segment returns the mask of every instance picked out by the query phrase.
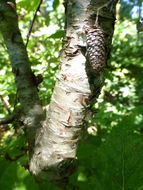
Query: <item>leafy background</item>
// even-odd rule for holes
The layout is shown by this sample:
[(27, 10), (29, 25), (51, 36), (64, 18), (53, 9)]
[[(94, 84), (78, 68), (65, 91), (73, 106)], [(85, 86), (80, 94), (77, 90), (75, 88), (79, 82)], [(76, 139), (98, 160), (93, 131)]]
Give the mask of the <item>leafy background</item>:
[[(78, 158), (78, 167), (76, 173), (71, 176), (68, 185), (69, 190), (85, 190), (89, 189), (96, 190), (143, 190), (143, 97), (143, 84), (142, 80), (143, 72), (143, 33), (137, 34), (136, 25), (139, 13), (138, 1), (133, 0), (127, 1), (122, 0), (118, 6), (119, 11), (115, 29), (111, 57), (105, 72), (105, 85), (99, 98), (97, 103), (93, 107), (94, 114), (92, 120), (88, 120), (88, 126), (86, 134), (79, 144), (77, 156)], [(62, 42), (62, 38), (64, 31), (64, 9), (62, 0), (46, 0), (42, 5), (35, 22), (27, 49), (31, 62), (33, 71), (37, 75), (42, 73), (44, 80), (39, 87), (39, 93), (41, 101), (44, 107), (49, 103), (55, 82), (58, 68), (60, 51)], [(31, 177), (26, 167), (28, 161), (27, 152), (27, 146), (23, 130), (17, 126), (17, 122), (9, 125), (0, 125), (0, 190), (38, 190), (51, 189), (58, 190), (59, 188), (51, 183), (39, 184)], [(7, 51), (1, 36), (0, 37), (0, 106), (0, 118), (4, 117), (12, 112), (14, 108), (16, 97), (16, 89)], [(27, 36), (29, 23), (40, 0), (31, 1), (23, 0), (17, 0), (17, 7), (19, 18), (19, 24), (25, 44)]]

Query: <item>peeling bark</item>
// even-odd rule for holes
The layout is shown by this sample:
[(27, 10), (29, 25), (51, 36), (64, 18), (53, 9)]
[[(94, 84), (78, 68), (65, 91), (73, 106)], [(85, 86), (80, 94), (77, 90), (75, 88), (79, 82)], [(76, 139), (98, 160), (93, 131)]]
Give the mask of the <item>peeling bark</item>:
[[(92, 28), (97, 20), (97, 11), (99, 16), (98, 20), (98, 24), (102, 29), (104, 33), (106, 54), (105, 55), (105, 60), (107, 61), (111, 46), (112, 37), (114, 29), (115, 13), (115, 8), (117, 0), (110, 1), (112, 5), (105, 6), (108, 0), (83, 0), (66, 0), (65, 3), (66, 10), (65, 29), (65, 35), (63, 41), (63, 47), (61, 57), (61, 62), (56, 83), (47, 114), (46, 120), (41, 126), (41, 120), (43, 113), (38, 97), (37, 88), (34, 84), (33, 74), (31, 70), (29, 61), (26, 50), (21, 37), (17, 22), (17, 17), (14, 6), (10, 6), (9, 1), (14, 5), (14, 1), (10, 1), (0, 0), (0, 17), (1, 21), (0, 28), (7, 46), (12, 64), (13, 71), (15, 75), (15, 80), (21, 105), (25, 116), (24, 121), (28, 129), (28, 137), (33, 140), (28, 142), (33, 146), (33, 142), (35, 142), (30, 161), (30, 171), (38, 180), (66, 181), (70, 174), (74, 171), (76, 163), (76, 155), (77, 143), (84, 125), (84, 119), (89, 105), (96, 101), (104, 82), (103, 71), (96, 72), (91, 68), (90, 63), (86, 54), (86, 35), (84, 29), (86, 23)], [(104, 6), (98, 11), (101, 6)], [(30, 131), (32, 127), (32, 133)]]
[[(103, 76), (103, 71), (98, 73), (93, 71), (86, 57), (86, 38), (84, 30), (85, 23), (88, 19), (88, 24), (92, 27), (95, 23), (97, 8), (107, 2), (98, 0), (96, 4), (86, 0), (69, 0), (65, 2), (66, 8), (66, 30), (63, 42), (63, 49), (61, 57), (61, 63), (56, 83), (47, 114), (47, 120), (41, 131), (38, 135), (35, 146), (34, 154), (30, 162), (30, 171), (36, 176), (45, 180), (50, 179), (56, 181), (60, 180), (64, 181), (74, 170), (76, 159), (76, 155), (77, 143), (80, 137), (80, 134), (83, 128), (83, 122), (86, 113), (86, 109), (93, 98), (97, 98), (99, 94), (104, 81)], [(110, 13), (108, 9), (103, 12), (106, 16), (99, 16), (99, 24), (105, 34), (106, 58), (105, 56), (106, 62), (111, 46), (111, 42), (114, 29), (115, 13), (115, 4)]]

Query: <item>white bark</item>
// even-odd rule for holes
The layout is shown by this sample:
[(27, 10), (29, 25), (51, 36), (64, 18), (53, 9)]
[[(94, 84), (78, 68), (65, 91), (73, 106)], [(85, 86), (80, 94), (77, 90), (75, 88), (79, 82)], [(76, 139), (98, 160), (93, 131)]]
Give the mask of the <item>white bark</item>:
[[(76, 4), (70, 14), (74, 15), (75, 13), (79, 16), (73, 16), (73, 21), (71, 18), (66, 20), (69, 21), (73, 24), (67, 25), (65, 43), (63, 47), (63, 52), (61, 58), (61, 64), (59, 72), (57, 76), (57, 80), (47, 114), (47, 120), (41, 131), (38, 135), (35, 147), (35, 153), (32, 158), (30, 163), (30, 169), (36, 176), (41, 172), (41, 168), (44, 168), (45, 174), (43, 173), (42, 177), (47, 178), (46, 171), (50, 171), (50, 177), (48, 173), (48, 178), (55, 178), (56, 180), (69, 175), (70, 171), (66, 171), (67, 173), (62, 173), (62, 168), (59, 170), (62, 165), (62, 161), (67, 161), (67, 170), (68, 168), (68, 163), (72, 162), (76, 157), (77, 142), (79, 138), (80, 133), (83, 126), (83, 120), (85, 116), (85, 99), (88, 99), (91, 93), (85, 67), (86, 59), (80, 50), (78, 45), (84, 42), (82, 38), (81, 39), (81, 34), (83, 29), (86, 11), (89, 1), (84, 1), (76, 0), (76, 2), (72, 1), (69, 1), (68, 6), (72, 6), (72, 2)], [(57, 176), (54, 170), (50, 168), (57, 168)], [(65, 171), (65, 165), (64, 167), (63, 171)]]
[[(84, 118), (86, 114), (86, 106), (89, 106), (91, 99), (96, 100), (103, 84), (103, 72), (94, 72), (90, 66), (89, 61), (86, 56), (86, 35), (83, 27), (88, 24), (92, 28), (96, 20), (103, 31), (105, 38), (105, 60), (107, 60), (111, 45), (112, 37), (114, 29), (115, 14), (115, 6), (118, 0), (65, 0), (66, 9), (65, 36), (63, 42), (63, 49), (61, 57), (61, 63), (56, 83), (48, 111), (46, 121), (42, 123), (44, 114), (39, 100), (35, 78), (31, 70), (29, 61), (25, 47), (22, 40), (18, 26), (18, 19), (15, 8), (15, 0), (10, 0), (11, 6), (8, 0), (1, 0), (0, 5), (0, 20), (1, 18), (0, 27), (5, 43), (7, 46), (11, 61), (14, 74), (20, 102), (23, 113), (23, 123), (26, 125), (28, 141), (30, 146), (30, 171), (38, 179), (50, 180), (57, 181), (62, 180), (63, 183), (73, 171), (75, 167), (77, 143), (84, 125)], [(98, 12), (99, 18), (97, 19), (97, 14)]]
[[(102, 78), (103, 74), (102, 72), (95, 75), (94, 71), (90, 76), (90, 71), (87, 71), (87, 62), (86, 57), (82, 50), (85, 44), (85, 39), (84, 26), (87, 19), (89, 19), (91, 11), (89, 8), (90, 3), (90, 0), (68, 0), (66, 3), (66, 31), (65, 36), (63, 42), (63, 49), (61, 57), (61, 63), (58, 75), (57, 76), (57, 80), (47, 114), (47, 120), (43, 126), (40, 132), (38, 130), (35, 145), (34, 153), (31, 159), (30, 164), (30, 170), (37, 178), (46, 180), (49, 179), (56, 181), (57, 180), (62, 180), (69, 176), (73, 171), (74, 167), (74, 163), (76, 159), (76, 155), (77, 143), (79, 139), (81, 131), (83, 127), (83, 120), (85, 116), (86, 100), (90, 100), (91, 95), (93, 92), (96, 99), (102, 85)], [(112, 13), (107, 12), (106, 19), (109, 19), (109, 26), (107, 24), (107, 29), (106, 33), (108, 34), (110, 38), (106, 39), (106, 45), (111, 45), (111, 41), (113, 32), (113, 20), (110, 20), (112, 17)], [(103, 2), (97, 1), (97, 4), (93, 5), (93, 12)], [(91, 23), (94, 22), (94, 18), (90, 18)], [(107, 17), (110, 16), (110, 19)]]

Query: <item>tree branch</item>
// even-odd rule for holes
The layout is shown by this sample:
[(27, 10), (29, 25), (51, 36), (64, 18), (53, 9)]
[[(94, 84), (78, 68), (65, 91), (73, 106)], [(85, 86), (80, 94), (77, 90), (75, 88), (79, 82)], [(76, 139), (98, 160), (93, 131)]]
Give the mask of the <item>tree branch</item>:
[(12, 123), (14, 121), (15, 115), (16, 114), (11, 114), (13, 115), (10, 115), (5, 118), (0, 119), (0, 125)]
[(4, 124), (8, 124), (13, 122), (15, 120), (19, 120), (20, 122), (22, 113), (21, 110), (21, 108), (19, 107), (17, 108), (15, 108), (13, 112), (14, 113), (12, 113), (4, 118), (0, 118), (0, 125)]
[(4, 107), (8, 112), (10, 114), (11, 113), (10, 108), (9, 102), (1, 95), (0, 94), (0, 98)]
[(30, 35), (32, 31), (33, 26), (37, 15), (37, 13), (40, 9), (41, 3), (42, 5), (43, 0), (40, 0), (40, 1), (36, 10), (34, 14), (33, 20), (31, 21), (30, 21), (28, 34), (27, 35), (26, 48), (27, 46), (29, 41)]
[(41, 125), (40, 121), (43, 119), (43, 111), (40, 102), (38, 94), (37, 85), (36, 87), (35, 77), (31, 69), (31, 64), (28, 57), (25, 45), (24, 45), (18, 25), (18, 17), (16, 11), (16, 5), (15, 0), (1, 0), (0, 3), (0, 30), (2, 34), (5, 43), (8, 50), (9, 55), (12, 66), (12, 70), (14, 74), (15, 78), (15, 81), (17, 89), (18, 97), (21, 105), (21, 109), (23, 113), (24, 117), (24, 123), (27, 127), (26, 126), (27, 132), (27, 136), (32, 149), (34, 146), (36, 128), (40, 127)]

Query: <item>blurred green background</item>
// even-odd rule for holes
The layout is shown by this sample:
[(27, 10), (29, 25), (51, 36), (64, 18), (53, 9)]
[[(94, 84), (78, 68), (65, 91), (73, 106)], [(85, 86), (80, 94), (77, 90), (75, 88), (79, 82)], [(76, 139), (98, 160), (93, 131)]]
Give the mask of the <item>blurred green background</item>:
[[(94, 114), (92, 119), (88, 121), (88, 128), (84, 137), (79, 143), (77, 156), (78, 158), (78, 167), (76, 173), (71, 176), (69, 182), (68, 189), (73, 190), (143, 190), (143, 79), (143, 32), (138, 33), (136, 27), (137, 22), (140, 18), (139, 15), (143, 16), (143, 3), (139, 0), (121, 0), (117, 7), (117, 18), (113, 41), (113, 45), (111, 53), (111, 57), (105, 70), (105, 85), (99, 98), (97, 103), (93, 107)], [(50, 100), (56, 78), (56, 74), (60, 60), (59, 56), (62, 43), (62, 37), (64, 33), (64, 9), (62, 0), (48, 0), (43, 2), (36, 18), (27, 49), (34, 73), (43, 75), (44, 80), (39, 86), (39, 94), (43, 107), (46, 107)], [(23, 130), (15, 123), (7, 125), (0, 125), (0, 190), (58, 190), (59, 188), (50, 183), (37, 184), (30, 175), (26, 167), (28, 161), (27, 152), (27, 147)], [(14, 82), (14, 78), (6, 48), (1, 35), (0, 36), (0, 119), (13, 112), (16, 98), (16, 88)], [(29, 23), (33, 17), (35, 11), (39, 3), (39, 0), (30, 1), (24, 0), (17, 0), (17, 9), (19, 17), (19, 24), (25, 44), (27, 36)]]

